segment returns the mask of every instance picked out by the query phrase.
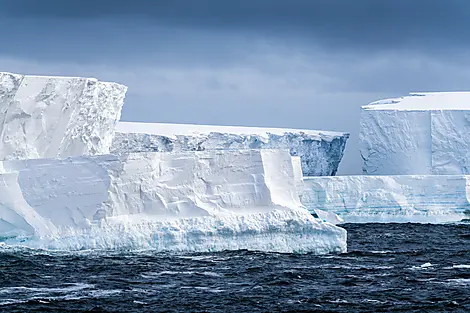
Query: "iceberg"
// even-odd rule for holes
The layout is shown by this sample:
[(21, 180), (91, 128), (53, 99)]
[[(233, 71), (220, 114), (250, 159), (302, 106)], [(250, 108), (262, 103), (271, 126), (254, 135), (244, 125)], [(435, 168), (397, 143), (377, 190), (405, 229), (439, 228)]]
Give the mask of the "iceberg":
[(260, 150), (214, 150), (165, 153), (161, 152), (146, 152), (115, 155), (85, 156), (49, 159), (9, 160), (0, 162), (0, 239), (8, 245), (18, 244), (38, 248), (75, 250), (84, 249), (117, 249), (121, 248), (152, 249), (159, 251), (218, 251), (226, 249), (244, 249), (283, 252), (305, 252), (326, 253), (346, 251), (346, 231), (312, 216), (301, 204), (296, 186), (298, 178), (294, 172), (294, 162), (288, 151), (264, 149)]
[(195, 125), (151, 123), (119, 122), (116, 128), (116, 134), (112, 145), (111, 152), (116, 154), (132, 152), (161, 151), (159, 152), (184, 151), (247, 149), (288, 149), (291, 155), (300, 157), (304, 175), (313, 176), (326, 176), (335, 175), (339, 166), (349, 134), (345, 133), (307, 130), (247, 127)]
[(463, 175), (470, 174), (470, 111), (470, 92), (443, 92), (441, 93), (414, 93), (408, 96), (394, 99), (381, 100), (362, 107), (361, 116), (360, 149), (363, 160), (363, 173), (371, 175)]
[(469, 201), (470, 195), (470, 176), (462, 175), (407, 175), (385, 176), (365, 176), (306, 177), (303, 178), (304, 188), (300, 193), (300, 198), (303, 205), (311, 211), (320, 210), (336, 214), (347, 223), (361, 223), (380, 222), (384, 223), (397, 222), (433, 223), (456, 222), (469, 217), (470, 211), (470, 205)]
[(7, 73), (0, 73), (0, 160), (43, 158), (63, 157), (85, 155), (108, 154), (114, 135), (116, 123), (119, 119), (127, 87), (119, 84), (103, 82), (89, 78), (36, 76), (22, 75)]

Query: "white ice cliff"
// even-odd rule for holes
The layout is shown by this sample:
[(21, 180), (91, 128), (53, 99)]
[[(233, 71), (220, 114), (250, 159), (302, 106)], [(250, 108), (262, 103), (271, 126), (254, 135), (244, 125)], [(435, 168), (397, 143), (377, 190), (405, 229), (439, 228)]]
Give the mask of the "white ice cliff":
[(174, 124), (119, 122), (116, 128), (117, 132), (112, 147), (112, 153), (120, 153), (150, 151), (196, 151), (218, 149), (288, 149), (293, 156), (300, 156), (304, 175), (313, 176), (327, 176), (336, 174), (349, 134), (343, 133), (322, 131), (248, 127), (220, 126)]
[(301, 202), (311, 211), (319, 209), (336, 214), (346, 222), (358, 223), (377, 222), (407, 222), (430, 223), (455, 222), (470, 217), (470, 176), (460, 175), (424, 175), (368, 176), (359, 176), (311, 177), (304, 177), (304, 189), (300, 193)]
[(33, 247), (60, 249), (119, 248), (150, 248), (162, 251), (214, 251), (228, 249), (243, 249), (288, 252), (314, 252), (318, 253), (341, 252), (346, 251), (346, 230), (315, 218), (301, 205), (296, 187), (298, 180), (294, 172), (293, 161), (288, 151), (268, 150), (213, 150), (193, 152), (164, 153), (152, 152), (111, 155), (73, 157), (64, 159), (9, 160), (0, 163), (0, 239), (9, 244), (19, 243)]
[(108, 153), (114, 135), (115, 125), (120, 116), (127, 87), (114, 83), (100, 82), (95, 79), (87, 78), (32, 76), (7, 73), (0, 73), (0, 160), (61, 157), (84, 155), (104, 154)]
[(363, 162), (363, 173), (373, 175), (447, 175), (470, 174), (470, 92), (444, 92), (442, 93), (416, 93), (406, 97), (378, 101), (362, 107), (361, 118), (360, 147)]

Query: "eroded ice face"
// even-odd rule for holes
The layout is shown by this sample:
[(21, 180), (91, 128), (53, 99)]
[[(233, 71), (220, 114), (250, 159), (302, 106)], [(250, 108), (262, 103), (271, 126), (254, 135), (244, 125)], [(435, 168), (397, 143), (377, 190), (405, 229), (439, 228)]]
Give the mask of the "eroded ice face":
[(345, 133), (309, 130), (249, 127), (197, 125), (175, 124), (118, 122), (116, 133), (112, 148), (113, 153), (139, 152), (146, 151), (190, 151), (236, 149), (286, 149), (290, 151), (291, 155), (300, 157), (303, 171), (305, 175), (334, 175), (337, 171), (349, 134)]
[(120, 116), (127, 87), (118, 84), (102, 82), (89, 78), (35, 76), (0, 73), (0, 160), (60, 157), (101, 154), (108, 153), (114, 134), (115, 125)]
[(346, 234), (344, 230), (314, 218), (300, 203), (292, 160), (288, 150), (256, 150), (209, 151), (168, 153), (136, 153), (118, 156), (109, 155), (63, 159), (45, 159), (6, 161), (2, 163), (4, 172), (0, 177), (8, 177), (0, 194), (0, 215), (5, 223), (0, 224), (0, 237), (27, 238), (27, 244), (33, 246), (66, 249), (130, 247), (135, 248), (153, 248), (159, 250), (200, 251), (230, 249), (245, 249), (288, 252), (314, 252), (321, 253), (346, 251)]
[(363, 107), (361, 113), (360, 150), (363, 160), (363, 173), (371, 175), (449, 175), (470, 174), (470, 115), (470, 92), (431, 93), (417, 94), (406, 97), (379, 101)]

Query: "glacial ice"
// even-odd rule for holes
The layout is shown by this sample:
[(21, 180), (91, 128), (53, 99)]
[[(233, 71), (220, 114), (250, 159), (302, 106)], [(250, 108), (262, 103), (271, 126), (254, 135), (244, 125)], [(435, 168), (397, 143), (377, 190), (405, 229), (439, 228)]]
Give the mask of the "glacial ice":
[(0, 162), (0, 239), (9, 244), (18, 244), (40, 248), (65, 249), (151, 248), (160, 251), (216, 251), (226, 249), (243, 249), (286, 252), (314, 252), (318, 253), (341, 252), (346, 251), (346, 231), (312, 216), (300, 203), (293, 166), (294, 162), (288, 151), (267, 150), (214, 150), (170, 153), (148, 152), (117, 155), (84, 156), (59, 159), (12, 160)]
[(347, 223), (393, 222), (440, 223), (461, 221), (462, 219), (469, 218), (470, 206), (469, 200), (470, 196), (470, 176), (462, 175), (407, 175), (385, 176), (366, 176), (305, 177), (304, 178), (304, 189), (300, 193), (300, 198), (303, 205), (311, 211), (318, 209), (328, 212), (335, 213)]
[(149, 123), (119, 122), (116, 129), (116, 135), (111, 149), (112, 153), (121, 153), (151, 151), (195, 151), (221, 149), (289, 149), (292, 156), (300, 156), (304, 175), (313, 176), (324, 176), (335, 175), (342, 157), (349, 134), (345, 133), (306, 130), (248, 127), (220, 126)]
[(363, 161), (363, 173), (371, 175), (451, 175), (470, 174), (470, 109), (470, 92), (444, 92), (440, 93), (415, 93), (405, 97), (378, 101), (362, 107), (361, 118), (360, 148)]
[[(332, 212), (325, 211), (318, 207), (313, 208), (310, 206), (309, 211), (315, 216), (326, 222), (328, 222), (335, 225), (340, 223), (344, 221), (336, 214)], [(296, 188), (299, 192), (300, 196), (304, 188), (303, 174), (302, 171), (300, 157), (294, 156), (292, 158), (292, 162), (295, 184)]]
[(87, 78), (35, 76), (13, 74), (9, 73), (0, 73), (0, 160), (42, 158), (62, 157), (84, 155), (104, 154), (108, 153), (114, 135), (115, 125), (120, 116), (127, 87), (114, 83), (100, 82), (95, 79)]

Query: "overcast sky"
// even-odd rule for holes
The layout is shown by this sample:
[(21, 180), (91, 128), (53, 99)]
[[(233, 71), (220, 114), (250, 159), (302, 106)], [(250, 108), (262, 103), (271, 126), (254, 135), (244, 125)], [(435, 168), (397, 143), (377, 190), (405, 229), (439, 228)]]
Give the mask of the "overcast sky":
[(228, 0), (86, 0), (76, 1), (54, 0), (1, 0), (0, 5), (0, 71), (50, 75), (91, 76), (104, 80), (119, 82), (130, 86), (121, 119), (130, 121), (285, 127), (343, 131), (352, 133), (340, 170), (341, 174), (361, 173), (361, 163), (357, 145), (360, 106), (381, 98), (397, 96), (416, 91), (470, 90), (470, 0)]

